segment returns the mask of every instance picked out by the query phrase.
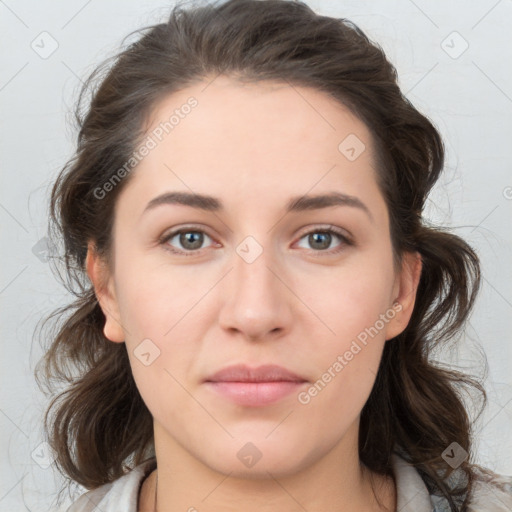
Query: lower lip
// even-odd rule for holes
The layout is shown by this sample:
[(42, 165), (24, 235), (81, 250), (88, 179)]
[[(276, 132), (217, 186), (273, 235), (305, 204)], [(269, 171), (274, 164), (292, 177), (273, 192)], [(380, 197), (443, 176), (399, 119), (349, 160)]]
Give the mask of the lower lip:
[(305, 384), (305, 382), (289, 381), (259, 382), (226, 382), (228, 381), (214, 382), (209, 381), (205, 383), (216, 392), (223, 396), (240, 405), (247, 406), (264, 406), (276, 402), (292, 393), (297, 393), (300, 388)]

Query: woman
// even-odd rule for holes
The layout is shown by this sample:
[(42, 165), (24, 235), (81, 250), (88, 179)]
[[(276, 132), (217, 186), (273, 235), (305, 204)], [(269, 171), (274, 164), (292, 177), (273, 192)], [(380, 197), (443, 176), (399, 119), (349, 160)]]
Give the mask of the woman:
[(471, 377), (434, 365), (428, 352), (461, 331), (473, 305), (480, 280), (478, 256), (461, 238), (427, 225), (421, 215), (427, 196), (443, 168), (444, 148), (436, 128), (400, 93), (395, 70), (382, 51), (351, 22), (317, 15), (303, 3), (279, 0), (231, 0), (221, 5), (173, 10), (168, 22), (148, 28), (142, 38), (121, 53), (96, 90), (81, 126), (76, 157), (61, 172), (51, 194), (51, 219), (64, 242), (66, 270), (81, 290), (43, 362), (44, 378), (60, 378), (70, 385), (51, 402), (45, 422), (60, 470), (71, 479), (90, 490), (71, 506), (70, 511), (154, 511), (199, 510), (503, 511), (512, 509), (512, 481), (472, 464), (471, 421), (459, 394), (462, 388), (484, 391)]

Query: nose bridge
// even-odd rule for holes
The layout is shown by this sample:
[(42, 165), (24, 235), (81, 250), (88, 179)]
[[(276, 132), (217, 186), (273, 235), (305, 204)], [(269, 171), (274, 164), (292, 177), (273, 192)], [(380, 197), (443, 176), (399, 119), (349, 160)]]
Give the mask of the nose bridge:
[(234, 259), (234, 270), (235, 290), (236, 294), (259, 295), (263, 294), (266, 300), (270, 300), (278, 293), (276, 279), (275, 275), (270, 269), (274, 271), (278, 264), (278, 258), (270, 241), (272, 235), (259, 235), (258, 239), (252, 235), (247, 235), (235, 248), (236, 256)]
[(275, 274), (280, 272), (279, 257), (275, 252), (271, 243), (271, 235), (260, 235), (259, 239), (263, 238), (263, 244), (258, 241), (255, 236), (248, 235), (236, 246), (230, 277), (229, 294), (223, 302), (220, 318), (224, 328), (234, 328), (253, 338), (263, 337), (267, 333), (276, 329), (284, 327), (288, 320), (286, 300), (286, 288)]

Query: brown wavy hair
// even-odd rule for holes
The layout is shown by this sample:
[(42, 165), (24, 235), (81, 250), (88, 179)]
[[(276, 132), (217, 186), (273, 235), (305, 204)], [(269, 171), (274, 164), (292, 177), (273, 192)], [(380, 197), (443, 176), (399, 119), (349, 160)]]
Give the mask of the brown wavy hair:
[[(371, 131), (377, 156), (379, 186), (388, 207), (394, 258), (399, 263), (405, 251), (419, 251), (423, 264), (415, 306), (409, 324), (401, 334), (386, 343), (373, 390), (360, 415), (359, 459), (372, 471), (392, 476), (391, 455), (396, 452), (416, 467), (431, 492), (444, 496), (453, 511), (465, 511), (474, 476), (471, 419), (463, 392), (475, 392), (485, 405), (485, 391), (477, 379), (433, 360), (432, 351), (443, 346), (461, 332), (472, 309), (480, 283), (479, 259), (472, 248), (457, 235), (429, 224), (421, 217), (425, 202), (444, 165), (444, 144), (432, 122), (418, 111), (400, 91), (395, 67), (388, 61), (381, 47), (372, 41), (351, 21), (318, 15), (303, 2), (283, 0), (231, 0), (221, 4), (186, 8), (175, 5), (167, 22), (137, 30), (138, 39), (98, 67), (86, 80), (77, 101), (76, 116), (79, 130), (76, 154), (61, 170), (51, 190), (49, 236), (55, 246), (63, 245), (55, 268), (76, 300), (52, 313), (46, 320), (57, 319), (46, 353), (36, 369), (36, 378), (53, 396), (44, 418), (48, 441), (55, 453), (58, 469), (70, 479), (90, 489), (112, 481), (154, 454), (152, 418), (134, 383), (125, 345), (110, 342), (103, 334), (105, 319), (84, 268), (89, 240), (94, 242), (97, 251), (109, 261), (116, 198), (130, 178), (129, 174), (100, 201), (94, 194), (129, 158), (144, 134), (142, 130), (156, 101), (210, 75), (226, 74), (248, 82), (274, 80), (321, 90), (349, 108)], [(457, 485), (451, 485), (451, 469), (441, 455), (454, 440), (470, 454), (458, 470)]]

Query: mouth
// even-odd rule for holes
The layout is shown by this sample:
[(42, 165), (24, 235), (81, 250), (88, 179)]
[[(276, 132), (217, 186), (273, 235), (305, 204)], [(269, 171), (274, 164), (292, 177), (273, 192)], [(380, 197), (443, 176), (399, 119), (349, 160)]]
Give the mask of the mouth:
[(297, 391), (309, 381), (285, 368), (274, 365), (266, 365), (255, 368), (251, 368), (245, 365), (236, 365), (222, 369), (204, 380), (204, 384), (215, 393), (239, 405), (253, 407), (264, 406), (278, 401)]

